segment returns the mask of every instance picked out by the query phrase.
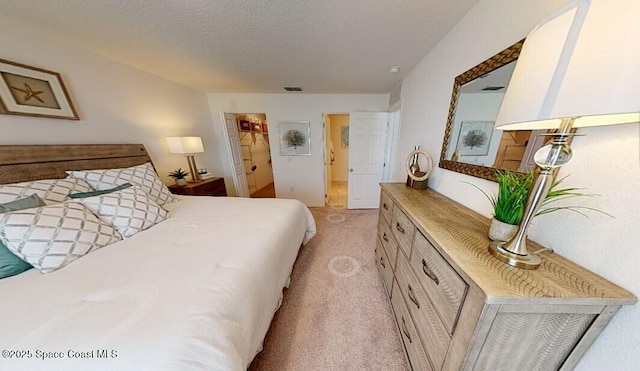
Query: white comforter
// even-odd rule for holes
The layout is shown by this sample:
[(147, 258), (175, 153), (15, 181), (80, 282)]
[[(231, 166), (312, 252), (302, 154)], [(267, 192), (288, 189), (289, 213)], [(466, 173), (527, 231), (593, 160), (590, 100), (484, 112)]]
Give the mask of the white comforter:
[(0, 362), (0, 369), (15, 370), (23, 369), (142, 370), (244, 370), (259, 350), (274, 313), (278, 306), (301, 243), (306, 243), (315, 233), (314, 220), (307, 208), (296, 200), (192, 197), (183, 197), (182, 201), (169, 205), (171, 218), (128, 239), (100, 249), (53, 273), (41, 274), (34, 270), (0, 281), (0, 348), (3, 352)]

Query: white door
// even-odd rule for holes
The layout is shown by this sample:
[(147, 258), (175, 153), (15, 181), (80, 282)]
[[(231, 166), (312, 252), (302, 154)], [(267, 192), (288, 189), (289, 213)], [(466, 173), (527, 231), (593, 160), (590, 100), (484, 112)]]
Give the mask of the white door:
[(239, 197), (249, 197), (248, 183), (240, 145), (240, 141), (236, 124), (236, 118), (234, 114), (224, 113), (225, 129), (228, 138), (227, 142), (229, 146), (230, 159), (232, 166), (232, 175), (236, 191), (236, 195)]
[(378, 208), (379, 204), (380, 192), (379, 184), (382, 180), (384, 166), (385, 144), (388, 116), (388, 112), (357, 112), (350, 113), (349, 124), (349, 163), (348, 186), (348, 196), (347, 209)]

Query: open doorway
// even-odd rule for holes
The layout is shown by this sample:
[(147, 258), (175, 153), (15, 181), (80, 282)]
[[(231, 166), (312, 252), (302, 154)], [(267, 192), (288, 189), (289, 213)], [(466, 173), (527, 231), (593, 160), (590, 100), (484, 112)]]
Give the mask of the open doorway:
[(237, 125), (240, 150), (246, 176), (246, 182), (250, 198), (275, 198), (274, 176), (273, 174), (271, 153), (269, 143), (268, 126), (266, 114), (262, 113), (236, 113), (235, 116)]
[(388, 112), (351, 112), (347, 114), (324, 114), (325, 168), (326, 192), (325, 196), (326, 204), (330, 204), (333, 208), (364, 209), (378, 208), (380, 199), (379, 183), (385, 179), (385, 163), (390, 161), (392, 151), (387, 140), (390, 128)]
[(328, 169), (325, 170), (325, 175), (327, 179), (327, 192), (326, 203), (334, 207), (346, 207), (348, 199), (348, 177), (349, 155), (349, 113), (343, 114), (325, 114), (324, 116), (327, 153), (326, 165), (328, 162)]

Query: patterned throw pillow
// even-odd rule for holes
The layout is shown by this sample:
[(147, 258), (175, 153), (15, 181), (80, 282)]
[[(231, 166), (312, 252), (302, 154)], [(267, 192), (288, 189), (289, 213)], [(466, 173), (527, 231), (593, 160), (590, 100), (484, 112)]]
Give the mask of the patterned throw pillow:
[(70, 177), (84, 179), (96, 190), (106, 190), (122, 184), (129, 183), (140, 186), (143, 190), (149, 194), (154, 201), (160, 205), (167, 203), (174, 202), (176, 199), (157, 175), (150, 163), (140, 165), (127, 168), (114, 169), (76, 171), (68, 171), (67, 173)]
[(99, 219), (81, 204), (73, 202), (66, 202), (41, 207), (0, 214), (0, 240), (15, 254), (43, 273), (53, 272), (76, 260), (92, 251), (122, 239), (117, 230)]
[(166, 219), (169, 213), (151, 199), (146, 192), (139, 188), (139, 185), (119, 191), (77, 200), (82, 203), (90, 210), (100, 217), (103, 221), (115, 227), (125, 239), (158, 223)]
[(10, 202), (21, 198), (25, 198), (33, 194), (37, 194), (47, 204), (51, 204), (65, 201), (70, 193), (87, 192), (94, 190), (84, 179), (68, 178), (65, 179), (47, 179), (25, 182), (0, 185), (0, 203)]
[[(18, 257), (8, 249), (0, 239), (0, 279), (19, 274), (32, 268), (32, 266)], [(6, 203), (0, 204), (0, 213), (6, 213), (26, 209), (45, 206), (44, 201), (36, 194), (31, 195), (31, 196)]]

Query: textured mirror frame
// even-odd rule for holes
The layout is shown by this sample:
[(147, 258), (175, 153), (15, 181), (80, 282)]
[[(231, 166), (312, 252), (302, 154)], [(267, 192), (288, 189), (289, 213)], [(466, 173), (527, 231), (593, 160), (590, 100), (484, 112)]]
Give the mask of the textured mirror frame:
[(451, 137), (460, 89), (463, 85), (473, 80), (507, 64), (518, 59), (524, 40), (523, 39), (481, 63), (461, 74), (455, 78), (454, 83), (449, 111), (447, 120), (439, 163), (439, 167), (445, 169), (477, 177), (493, 181), (496, 181), (495, 176), (495, 168), (470, 164), (445, 159)]

